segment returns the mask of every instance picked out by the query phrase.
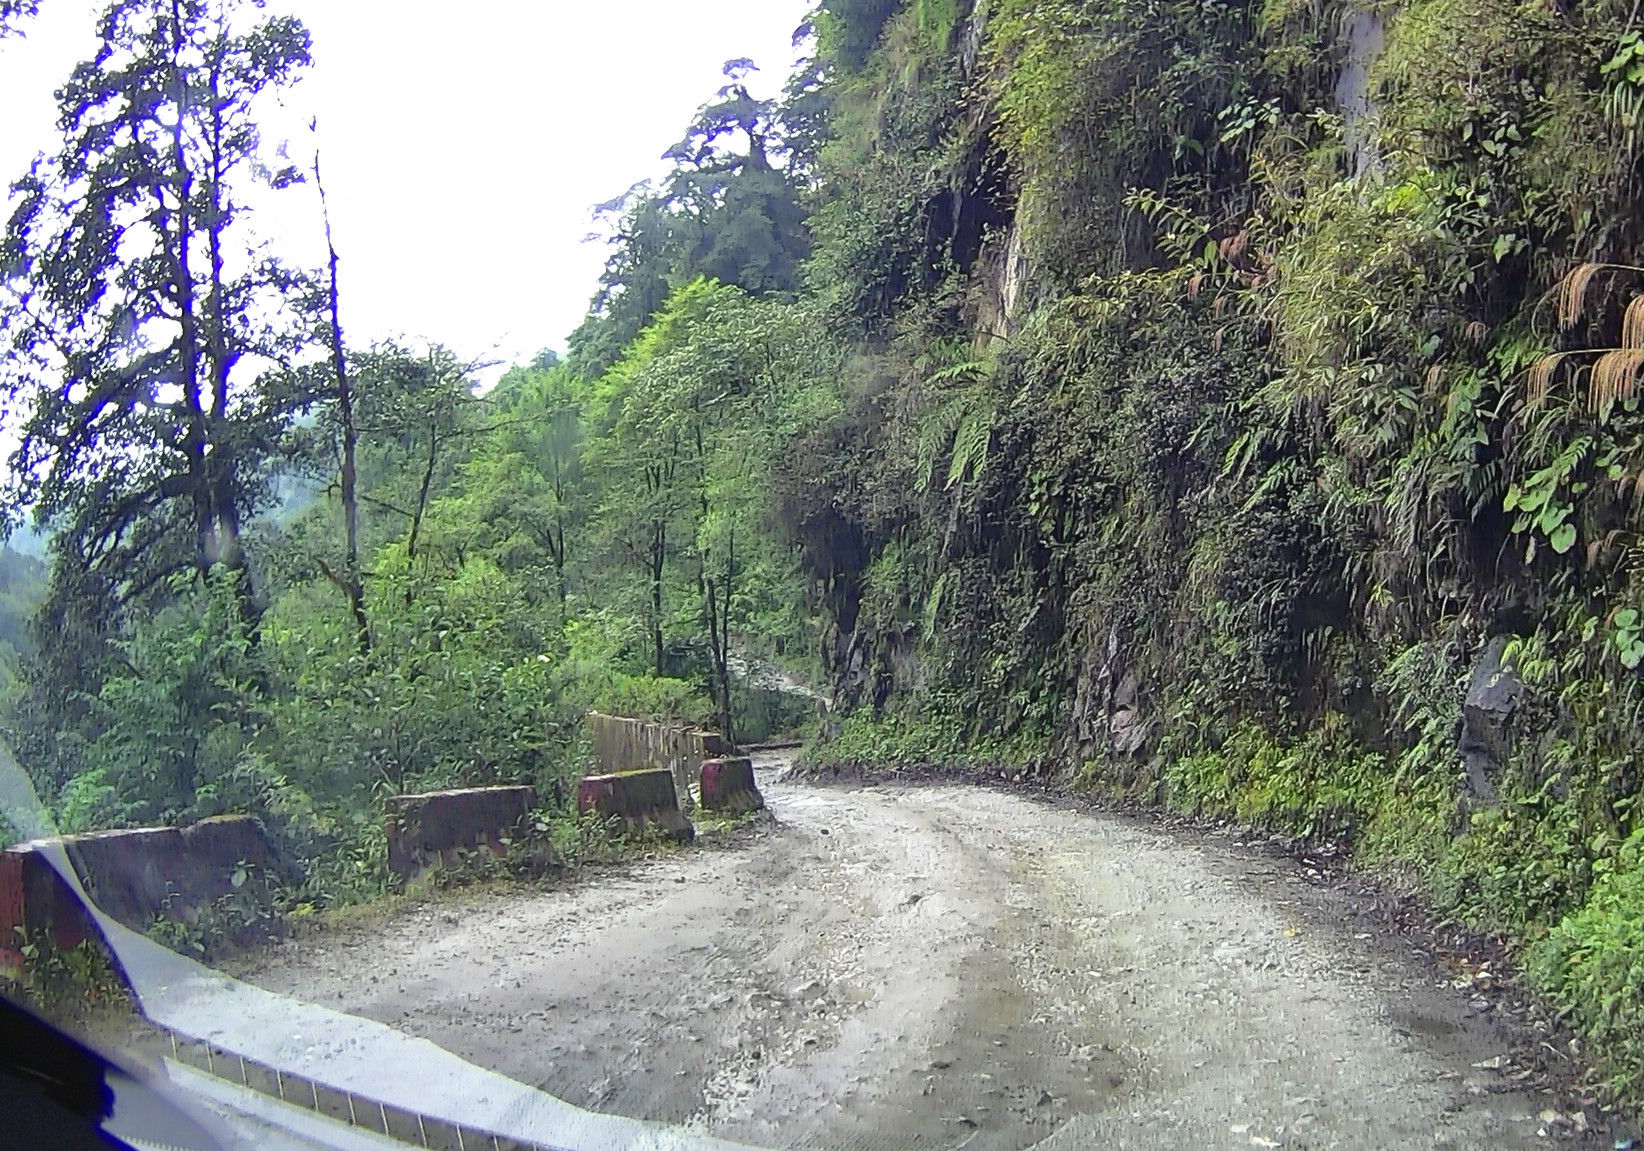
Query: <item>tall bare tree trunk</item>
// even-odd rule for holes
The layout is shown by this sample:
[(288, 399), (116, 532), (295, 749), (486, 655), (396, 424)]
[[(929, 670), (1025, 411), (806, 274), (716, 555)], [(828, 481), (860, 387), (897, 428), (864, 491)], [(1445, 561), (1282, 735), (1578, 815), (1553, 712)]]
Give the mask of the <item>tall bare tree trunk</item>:
[[(173, 0), (171, 36), (172, 64), (170, 82), (177, 93), (176, 119), (171, 127), (171, 156), (173, 189), (177, 198), (173, 244), (170, 254), (172, 289), (180, 327), (179, 344), (182, 355), (180, 386), (187, 409), (189, 425), (183, 440), (196, 540), (196, 566), (204, 576), (217, 560), (211, 484), (206, 461), (208, 437), (200, 384), (199, 321), (192, 267), (193, 224), (191, 210), (195, 187), (184, 144), (184, 124), (187, 114), (188, 91), (182, 75), (183, 21), (179, 0)], [(162, 192), (161, 216), (166, 213)]]
[(704, 597), (704, 607), (710, 642), (711, 671), (710, 684), (719, 720), (721, 734), (729, 741), (734, 743), (730, 680), (728, 663), (730, 616), (735, 574), (734, 532), (729, 536), (726, 573), (722, 582), (706, 574), (705, 567), (701, 580)]
[(438, 429), (435, 421), (430, 421), (428, 453), (420, 486), (417, 503), (414, 509), (407, 545), (407, 558), (414, 560), (423, 519), (425, 515), (437, 460), (438, 440)]
[(340, 491), (345, 530), (345, 564), (341, 584), (355, 622), (360, 654), (369, 654), (372, 640), (364, 600), (363, 576), (359, 558), (357, 472), (358, 431), (354, 421), (353, 398), (340, 319), (339, 258), (334, 245), (327, 198), (321, 175), (319, 156), (316, 150), (313, 171), (321, 205), (328, 256), (328, 293), (330, 345), (341, 434)]
[(660, 678), (664, 673), (664, 656), (662, 622), (662, 584), (666, 553), (666, 525), (660, 522), (653, 525), (653, 533), (650, 578), (651, 588), (651, 618), (655, 674)]
[(205, 227), (210, 267), (206, 343), (213, 403), (207, 424), (210, 449), (208, 464), (212, 528), (216, 550), (216, 560), (238, 576), (235, 592), (242, 620), (252, 626), (254, 638), (260, 616), (241, 539), (238, 475), (238, 447), (227, 432), (230, 376), (238, 356), (229, 349), (224, 272), (223, 235), (228, 223), (222, 198), (224, 146), (220, 83), (221, 61), (214, 62), (209, 77), (210, 122), (208, 190), (209, 202)]

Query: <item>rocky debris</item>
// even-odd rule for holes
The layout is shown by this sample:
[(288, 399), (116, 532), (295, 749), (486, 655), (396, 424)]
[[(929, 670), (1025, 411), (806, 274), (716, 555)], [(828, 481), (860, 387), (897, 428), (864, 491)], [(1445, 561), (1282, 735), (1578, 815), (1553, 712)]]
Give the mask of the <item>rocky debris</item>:
[(1070, 732), (1080, 759), (1097, 757), (1132, 758), (1144, 751), (1151, 729), (1143, 705), (1143, 684), (1139, 674), (1126, 657), (1118, 627), (1111, 627), (1104, 642), (1091, 645), (1086, 651), (1078, 679)]
[(1114, 689), (1109, 720), (1110, 745), (1116, 755), (1131, 756), (1142, 750), (1148, 734), (1148, 725), (1140, 712), (1140, 678), (1134, 669), (1127, 669)]

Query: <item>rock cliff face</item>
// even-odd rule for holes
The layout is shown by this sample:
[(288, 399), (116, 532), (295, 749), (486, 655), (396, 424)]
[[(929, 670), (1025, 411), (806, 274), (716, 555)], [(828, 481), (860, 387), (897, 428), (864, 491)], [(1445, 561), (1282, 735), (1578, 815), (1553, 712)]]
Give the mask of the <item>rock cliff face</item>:
[[(873, 54), (830, 75), (832, 141), (820, 167), (820, 196), (848, 183), (863, 218), (903, 221), (875, 235), (820, 227), (817, 248), (859, 323), (840, 419), (817, 444), (825, 477), (793, 502), (828, 533), (798, 534), (811, 568), (825, 573), (842, 715), (833, 749), (961, 760), (1029, 759), (1132, 794), (1308, 835), (1339, 835), (1377, 856), (1410, 860), (1463, 915), (1583, 954), (1581, 917), (1641, 856), (1637, 626), (1644, 590), (1637, 517), (1644, 465), (1641, 185), (1644, 58), (1624, 4), (1528, 9), (1500, 2), (1081, 5), (1052, 0), (908, 1), (878, 27)], [(911, 253), (896, 292), (872, 295), (886, 253)], [(1572, 1003), (1611, 975), (1547, 975)], [(1611, 963), (1644, 972), (1644, 934), (1634, 930)]]
[(1335, 87), (1335, 95), (1343, 123), (1343, 141), (1348, 154), (1348, 171), (1354, 179), (1377, 178), (1384, 174), (1376, 128), (1377, 107), (1372, 97), (1370, 77), (1385, 44), (1385, 26), (1380, 11), (1352, 7), (1343, 15), (1342, 34), (1346, 49)]
[(1513, 748), (1511, 722), (1523, 688), (1513, 671), (1504, 663), (1503, 656), (1508, 642), (1505, 637), (1496, 637), (1489, 642), (1471, 673), (1463, 709), (1463, 725), (1459, 744), (1469, 789), (1477, 797), (1489, 800), (1497, 798), (1497, 782), (1510, 761)]

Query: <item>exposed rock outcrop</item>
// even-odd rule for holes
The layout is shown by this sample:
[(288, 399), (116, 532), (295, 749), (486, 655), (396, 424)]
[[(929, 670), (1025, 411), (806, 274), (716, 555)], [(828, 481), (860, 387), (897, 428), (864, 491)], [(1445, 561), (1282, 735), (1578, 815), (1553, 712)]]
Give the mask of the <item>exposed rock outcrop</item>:
[(1522, 691), (1522, 685), (1504, 658), (1508, 637), (1499, 636), (1490, 640), (1473, 668), (1464, 702), (1460, 750), (1470, 792), (1476, 798), (1492, 801), (1497, 797), (1497, 784), (1513, 750), (1513, 719)]

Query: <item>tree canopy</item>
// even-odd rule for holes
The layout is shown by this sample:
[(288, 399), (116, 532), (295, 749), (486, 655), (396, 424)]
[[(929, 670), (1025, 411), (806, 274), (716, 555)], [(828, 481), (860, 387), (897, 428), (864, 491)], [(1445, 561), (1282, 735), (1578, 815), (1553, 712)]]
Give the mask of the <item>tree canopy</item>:
[(587, 320), (569, 340), (574, 365), (589, 379), (610, 368), (672, 293), (699, 276), (714, 279), (760, 296), (789, 296), (800, 287), (802, 265), (809, 251), (809, 232), (800, 202), (800, 176), (791, 166), (786, 134), (776, 101), (753, 99), (745, 83), (753, 64), (744, 59), (725, 64), (726, 85), (699, 111), (682, 140), (663, 156), (673, 167), (661, 185), (640, 184), (597, 210), (612, 248)]

